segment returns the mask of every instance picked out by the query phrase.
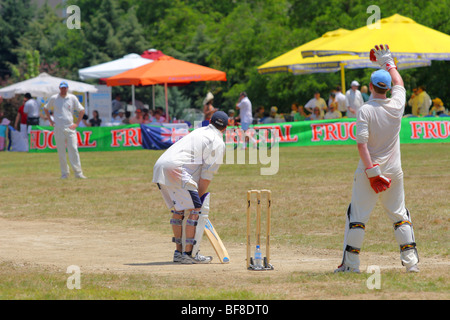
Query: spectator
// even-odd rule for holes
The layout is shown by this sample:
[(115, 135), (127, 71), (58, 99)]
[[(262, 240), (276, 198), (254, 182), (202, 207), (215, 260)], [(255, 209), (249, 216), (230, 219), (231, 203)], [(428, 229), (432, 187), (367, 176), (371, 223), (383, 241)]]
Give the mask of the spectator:
[(213, 103), (214, 95), (210, 92), (209, 91), (203, 101), (203, 106), (204, 120), (206, 120), (210, 121), (213, 113), (214, 114), (217, 110), (217, 109), (213, 107)]
[(303, 105), (299, 105), (298, 107), (298, 111), (294, 116), (294, 121), (303, 121), (311, 115), (307, 113), (306, 113), (305, 109)]
[(310, 112), (314, 112), (313, 111), (316, 106), (320, 108), (320, 109), (323, 113), (327, 111), (327, 105), (324, 99), (320, 97), (320, 92), (315, 92), (314, 97), (306, 103), (305, 108), (307, 110)]
[(89, 126), (92, 127), (100, 127), (101, 125), (102, 119), (99, 118), (99, 114), (97, 110), (94, 110), (93, 113), (93, 118), (89, 120)]
[(346, 98), (344, 94), (343, 95), (342, 90), (340, 86), (337, 86), (335, 90), (336, 90), (336, 100), (338, 104), (338, 108), (337, 111), (341, 112), (341, 113), (343, 117), (346, 116), (347, 108), (346, 102)]
[(331, 106), (333, 105), (335, 108), (336, 111), (338, 108), (338, 102), (336, 100), (336, 94), (334, 90), (330, 93), (330, 96), (328, 102), (328, 107), (327, 112), (329, 111)]
[(150, 116), (148, 112), (143, 112), (143, 117), (142, 115), (143, 120), (142, 123), (145, 124), (150, 124), (151, 122)]
[(310, 117), (310, 120), (323, 120), (324, 118), (324, 110), (317, 106), (315, 108), (314, 106), (313, 112)]
[(234, 109), (230, 109), (228, 112), (228, 126), (235, 126), (236, 124), (235, 115), (235, 111)]
[(125, 111), (125, 117), (122, 121), (123, 124), (130, 124), (130, 122), (131, 112), (129, 111)]
[(276, 123), (285, 122), (285, 120), (282, 114), (278, 114), (278, 109), (276, 106), (272, 106), (270, 110), (270, 113), (268, 117), (266, 117), (263, 123), (267, 124), (270, 123)]
[(364, 86), (361, 87), (361, 94), (363, 98), (363, 101), (366, 102), (369, 100), (368, 87), (364, 85)]
[(125, 118), (125, 113), (124, 109), (120, 108), (119, 110), (118, 108), (117, 115), (113, 118), (113, 122), (122, 124)]
[[(91, 125), (88, 122), (88, 116), (85, 114), (84, 114), (81, 121), (80, 122), (78, 126), (79, 127), (88, 127)], [(52, 114), (51, 110), (50, 113), (51, 114)], [(53, 118), (52, 119), (53, 121)]]
[[(3, 118), (1, 122), (0, 123), (0, 151), (5, 151), (6, 147), (6, 140), (8, 136), (8, 127), (10, 123), (10, 122), (7, 118)], [(1, 95), (0, 97), (1, 99)]]
[(24, 96), (24, 107), (23, 112), (27, 114), (27, 124), (28, 126), (35, 125), (39, 125), (39, 118), (40, 120), (39, 113), (39, 106), (36, 100), (32, 98), (30, 93), (26, 93)]
[[(42, 126), (51, 126), (51, 124), (50, 120), (45, 113), (44, 115), (40, 114), (40, 115), (41, 120), (42, 118)], [(51, 120), (54, 121), (53, 112), (54, 111), (50, 110), (49, 113)]]
[(154, 113), (151, 119), (150, 124), (157, 125), (161, 125), (165, 122), (166, 122), (164, 117), (162, 115), (161, 110), (157, 109)]
[(324, 117), (324, 119), (337, 119), (342, 118), (342, 116), (341, 112), (337, 110), (337, 103), (335, 104), (331, 104), (328, 111), (326, 113)]
[(248, 97), (246, 92), (241, 92), (237, 103), (236, 104), (236, 108), (240, 110), (239, 119), (240, 119), (241, 127), (245, 132), (253, 122), (252, 110), (252, 106), (251, 102)]
[(412, 90), (413, 92), (409, 100), (408, 101), (408, 106), (411, 107), (411, 114), (415, 115), (413, 116), (417, 116), (419, 115), (418, 108), (418, 97), (417, 88), (415, 88)]
[(445, 113), (445, 108), (443, 103), (441, 99), (440, 98), (436, 98), (432, 100), (433, 104), (433, 106), (430, 111), (430, 115), (434, 115), (438, 116), (444, 113)]
[(27, 115), (28, 114), (24, 113), (24, 104), (22, 104), (19, 108), (17, 113), (14, 125), (14, 128), (22, 133), (27, 134)]
[(266, 116), (265, 111), (265, 110), (264, 106), (259, 106), (261, 107), (258, 107), (253, 118), (254, 118), (253, 122), (254, 124), (258, 124), (263, 123), (264, 120)]
[(359, 92), (358, 88), (360, 85), (357, 81), (352, 81), (351, 85), (351, 89), (349, 89), (346, 93), (345, 97), (346, 95), (347, 117), (350, 118), (356, 118), (357, 112), (359, 109), (364, 103), (364, 101), (360, 91)]
[(142, 114), (142, 110), (140, 109), (136, 109), (134, 117), (130, 118), (129, 123), (132, 124), (142, 124), (143, 120)]
[(115, 114), (120, 108), (121, 110), (123, 106), (122, 105), (121, 98), (120, 94), (116, 94), (114, 99), (112, 101), (112, 113)]
[(418, 112), (420, 116), (425, 116), (429, 114), (430, 106), (431, 108), (432, 103), (431, 99), (428, 94), (425, 90), (425, 86), (421, 85), (423, 86), (419, 86), (417, 91), (418, 97), (417, 95), (418, 103), (417, 101), (418, 107)]

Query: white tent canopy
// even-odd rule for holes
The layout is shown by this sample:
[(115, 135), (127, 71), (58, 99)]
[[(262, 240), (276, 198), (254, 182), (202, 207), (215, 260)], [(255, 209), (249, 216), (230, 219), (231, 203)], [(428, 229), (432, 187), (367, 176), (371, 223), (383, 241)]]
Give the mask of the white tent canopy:
[(97, 92), (98, 90), (95, 86), (81, 82), (54, 77), (46, 73), (41, 73), (40, 75), (34, 78), (23, 81), (0, 89), (0, 93), (3, 97), (8, 99), (12, 97), (17, 94), (22, 94), (29, 93), (35, 97), (40, 97), (47, 98), (55, 94), (59, 93), (59, 86), (62, 81), (67, 81), (69, 88), (69, 92)]
[[(119, 59), (107, 62), (97, 65), (85, 68), (79, 70), (79, 76), (81, 80), (90, 79), (96, 79), (107, 78), (121, 73), (144, 65), (153, 62), (153, 60), (141, 57), (141, 56), (135, 53), (131, 53)], [(132, 105), (135, 106), (135, 88), (133, 84), (132, 89)]]
[(128, 70), (136, 68), (149, 63), (153, 62), (153, 60), (144, 58), (139, 55), (135, 53), (130, 54), (126, 55), (122, 58), (93, 66), (85, 68), (79, 70), (79, 76), (81, 80), (92, 79), (108, 78), (110, 77)]

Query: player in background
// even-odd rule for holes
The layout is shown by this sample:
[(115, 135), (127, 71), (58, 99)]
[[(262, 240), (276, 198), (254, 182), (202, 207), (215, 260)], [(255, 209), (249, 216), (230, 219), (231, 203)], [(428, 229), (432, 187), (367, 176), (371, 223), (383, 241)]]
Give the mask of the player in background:
[(199, 248), (208, 216), (209, 206), (209, 195), (207, 189), (214, 175), (218, 170), (223, 161), (225, 146), (223, 139), (223, 134), (228, 124), (228, 116), (222, 111), (217, 111), (212, 115), (210, 125), (195, 130), (175, 143), (163, 153), (154, 165), (153, 174), (153, 182), (157, 184), (168, 208), (173, 214), (170, 221), (174, 236), (173, 241), (176, 245), (173, 261), (188, 264), (208, 263), (212, 261), (212, 256), (203, 256), (199, 254)]
[[(359, 256), (364, 236), (366, 223), (379, 197), (382, 205), (393, 224), (394, 234), (400, 248), (400, 259), (408, 272), (419, 272), (417, 265), (419, 261), (410, 213), (405, 206), (403, 179), (401, 163), (399, 133), (406, 100), (406, 93), (402, 78), (398, 72), (388, 46), (379, 45), (370, 51), (370, 60), (382, 68), (371, 74), (370, 88), (373, 98), (364, 104), (357, 113), (356, 138), (360, 159), (354, 178), (351, 204), (348, 208), (344, 240), (344, 248), (342, 264), (334, 272), (359, 272), (360, 261)], [(391, 98), (386, 98), (386, 92), (391, 89)]]

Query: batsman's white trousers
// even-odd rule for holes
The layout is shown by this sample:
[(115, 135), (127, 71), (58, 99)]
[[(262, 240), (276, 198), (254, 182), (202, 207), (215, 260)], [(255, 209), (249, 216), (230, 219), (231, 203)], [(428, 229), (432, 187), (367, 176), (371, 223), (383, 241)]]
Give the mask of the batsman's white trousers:
[[(344, 256), (343, 263), (348, 266), (354, 268), (359, 268), (359, 255), (346, 251), (347, 245), (360, 250), (363, 242), (365, 228), (349, 228), (350, 223), (359, 223), (366, 224), (379, 198), (383, 208), (392, 222), (395, 223), (402, 221), (412, 221), (405, 206), (403, 180), (403, 173), (400, 169), (397, 174), (384, 175), (392, 180), (390, 188), (378, 194), (371, 187), (370, 182), (363, 170), (357, 169), (354, 176), (354, 180), (350, 210), (347, 219), (344, 243)], [(406, 223), (395, 229), (394, 233), (397, 241), (400, 246), (406, 244), (415, 243), (414, 235), (412, 225)], [(400, 253), (402, 263), (406, 266), (410, 266), (417, 263), (418, 259), (416, 250), (409, 250)]]
[(55, 141), (58, 153), (61, 171), (63, 176), (69, 174), (69, 167), (67, 163), (66, 150), (68, 154), (70, 163), (74, 172), (76, 176), (82, 175), (82, 170), (77, 145), (78, 144), (76, 130), (72, 130), (67, 128), (54, 127), (54, 133)]

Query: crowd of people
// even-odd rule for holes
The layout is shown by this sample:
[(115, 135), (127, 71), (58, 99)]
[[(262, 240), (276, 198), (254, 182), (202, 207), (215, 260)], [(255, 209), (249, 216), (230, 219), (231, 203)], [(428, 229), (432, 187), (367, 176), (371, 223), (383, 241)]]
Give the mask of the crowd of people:
[[(321, 93), (317, 91), (312, 98), (303, 105), (296, 102), (292, 102), (290, 112), (283, 113), (279, 112), (277, 106), (271, 106), (267, 112), (264, 106), (257, 107), (253, 115), (252, 124), (265, 124), (285, 122), (292, 122), (312, 120), (322, 120), (346, 118), (356, 118), (357, 111), (361, 106), (372, 98), (367, 86), (361, 86), (356, 80), (351, 82), (351, 88), (344, 93), (339, 85), (329, 92), (328, 101), (321, 97)], [(405, 117), (450, 116), (449, 110), (444, 105), (443, 101), (437, 97), (432, 100), (426, 91), (425, 86), (420, 86), (417, 88), (413, 89), (413, 93), (405, 106), (404, 118)], [(230, 125), (240, 125), (240, 115), (236, 116), (235, 110), (231, 108), (228, 112)]]

